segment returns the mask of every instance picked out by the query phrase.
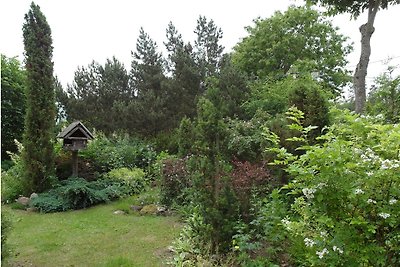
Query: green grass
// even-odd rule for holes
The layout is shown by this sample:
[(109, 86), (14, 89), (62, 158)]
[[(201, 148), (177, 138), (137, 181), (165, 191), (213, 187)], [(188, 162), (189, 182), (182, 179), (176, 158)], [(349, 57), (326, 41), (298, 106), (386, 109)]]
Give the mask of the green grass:
[(12, 210), (8, 207), (3, 207), (12, 213), (13, 223), (13, 229), (7, 242), (12, 249), (12, 255), (5, 266), (38, 266), (42, 267), (51, 266), (105, 266), (109, 267), (120, 266), (162, 266), (168, 254), (167, 248), (178, 235), (181, 226), (176, 217), (141, 216), (136, 214), (116, 215), (112, 212), (123, 207), (127, 207), (135, 200), (131, 198), (112, 203), (83, 210), (60, 213), (46, 214), (35, 213), (18, 210)]

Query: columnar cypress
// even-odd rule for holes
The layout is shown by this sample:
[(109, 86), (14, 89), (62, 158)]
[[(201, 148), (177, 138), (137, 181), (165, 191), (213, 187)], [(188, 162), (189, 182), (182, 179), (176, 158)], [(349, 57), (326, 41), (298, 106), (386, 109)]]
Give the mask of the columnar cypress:
[(54, 164), (53, 139), (56, 115), (54, 85), (52, 54), (53, 49), (52, 44), (51, 30), (44, 15), (41, 11), (39, 6), (32, 2), (29, 12), (25, 16), (25, 21), (23, 25), (23, 33), (25, 52), (25, 59), (27, 75), (27, 107), (25, 121), (25, 127), (23, 141), (24, 146), (23, 159), (25, 174), (28, 184), (27, 191), (31, 191), (41, 192), (45, 190), (50, 186), (51, 178), (54, 174)]

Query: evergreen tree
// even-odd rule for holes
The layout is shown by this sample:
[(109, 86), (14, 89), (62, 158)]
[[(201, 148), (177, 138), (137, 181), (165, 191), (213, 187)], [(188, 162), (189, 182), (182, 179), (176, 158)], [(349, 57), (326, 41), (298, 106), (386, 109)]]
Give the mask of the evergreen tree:
[(221, 113), (223, 117), (243, 117), (242, 105), (247, 98), (249, 93), (249, 89), (247, 85), (247, 76), (235, 66), (232, 63), (230, 55), (224, 54), (221, 60), (220, 69), (219, 73), (215, 75), (215, 78), (210, 79), (208, 88), (205, 93), (205, 97), (211, 101), (218, 109)]
[(223, 33), (221, 29), (216, 26), (213, 20), (208, 21), (206, 17), (200, 16), (197, 21), (197, 25), (195, 31), (197, 38), (195, 42), (195, 47), (196, 61), (200, 69), (201, 76), (204, 83), (206, 78), (210, 77), (216, 73), (219, 69), (219, 62), (221, 58), (224, 47), (219, 44), (220, 39), (223, 37)]
[(25, 173), (25, 177), (31, 186), (26, 190), (32, 192), (32, 191), (41, 192), (47, 189), (51, 184), (51, 178), (54, 174), (54, 155), (53, 148), (54, 130), (56, 113), (53, 72), (52, 52), (53, 50), (52, 43), (51, 30), (43, 13), (41, 12), (40, 7), (32, 2), (29, 12), (25, 16), (25, 21), (23, 25), (23, 33), (26, 61), (27, 83), (27, 106), (25, 124), (25, 130), (23, 140), (24, 147), (23, 158)]

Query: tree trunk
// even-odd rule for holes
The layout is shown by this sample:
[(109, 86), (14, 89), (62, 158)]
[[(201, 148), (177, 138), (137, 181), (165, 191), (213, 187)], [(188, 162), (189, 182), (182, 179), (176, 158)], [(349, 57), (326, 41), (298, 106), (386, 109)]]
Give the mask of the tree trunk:
[(370, 0), (369, 3), (368, 16), (368, 20), (366, 24), (361, 25), (360, 29), (361, 35), (361, 54), (359, 62), (357, 65), (353, 78), (353, 81), (355, 93), (355, 109), (356, 113), (361, 114), (364, 110), (366, 99), (366, 82), (367, 70), (370, 56), (371, 52), (371, 48), (370, 43), (371, 37), (374, 31), (374, 22), (381, 0)]

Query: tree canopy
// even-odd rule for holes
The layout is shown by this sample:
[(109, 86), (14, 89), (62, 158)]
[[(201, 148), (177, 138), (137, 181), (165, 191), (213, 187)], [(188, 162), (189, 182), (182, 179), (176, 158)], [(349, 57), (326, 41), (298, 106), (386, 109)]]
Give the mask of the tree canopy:
[(289, 73), (298, 72), (294, 67), (299, 66), (309, 73), (316, 73), (325, 86), (330, 88), (331, 92), (337, 95), (342, 87), (348, 82), (348, 76), (345, 67), (347, 62), (346, 57), (351, 50), (351, 46), (346, 44), (347, 38), (337, 32), (330, 22), (325, 19), (318, 11), (305, 7), (296, 7), (292, 6), (286, 12), (282, 13), (278, 11), (272, 17), (265, 19), (257, 19), (254, 26), (246, 27), (249, 35), (235, 46), (233, 56), (233, 61), (244, 71), (255, 78), (260, 79), (280, 79)]

